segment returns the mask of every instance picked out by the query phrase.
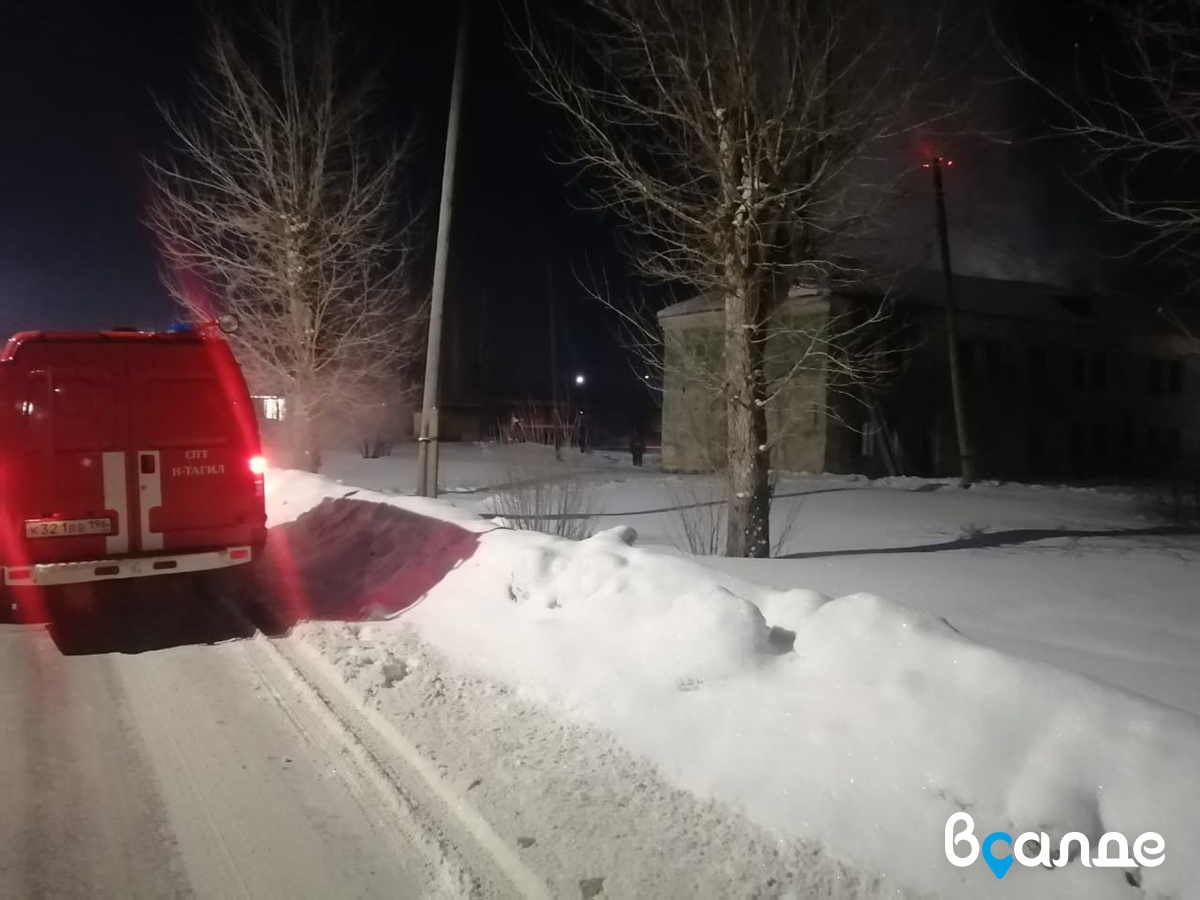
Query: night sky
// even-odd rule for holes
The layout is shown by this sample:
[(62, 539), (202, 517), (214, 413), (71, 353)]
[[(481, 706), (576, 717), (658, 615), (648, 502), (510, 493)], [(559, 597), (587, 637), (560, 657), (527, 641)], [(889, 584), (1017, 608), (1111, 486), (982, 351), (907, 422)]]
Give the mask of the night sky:
[[(174, 318), (149, 234), (139, 221), (146, 193), (141, 158), (160, 149), (165, 136), (154, 97), (180, 101), (200, 31), (200, 13), (194, 0), (7, 0), (0, 42), (0, 123), (0, 329), (7, 334), (26, 328), (135, 326), (162, 327)], [(548, 264), (552, 267), (561, 318), (560, 368), (563, 379), (583, 370), (597, 391), (626, 389), (636, 382), (628, 358), (615, 339), (612, 317), (586, 298), (573, 272), (604, 272), (617, 292), (639, 290), (615, 248), (611, 222), (580, 208), (588, 198), (570, 182), (573, 173), (551, 161), (565, 124), (533, 97), (519, 63), (504, 43), (504, 21), (497, 0), (477, 0), (474, 8), (448, 300), (462, 324), (447, 335), (448, 380), (458, 400), (491, 393), (516, 399), (545, 395), (549, 372), (545, 311)], [(965, 271), (1101, 286), (1111, 268), (1099, 219), (1065, 178), (1071, 154), (1020, 141), (1006, 146), (963, 145), (949, 198), (957, 264)], [(344, 4), (363, 32), (365, 53), (382, 64), (398, 133), (414, 130), (417, 145), (406, 177), (412, 206), (424, 209), (425, 251), (417, 257), (416, 281), (429, 285), (457, 4), (366, 1)], [(1044, 2), (1004, 5), (1021, 45), (1052, 71), (1070, 64), (1073, 42), (1087, 37), (1085, 19)], [(1023, 139), (1045, 132), (1039, 101), (1027, 87), (989, 88), (984, 98)], [(932, 209), (923, 199), (916, 217), (924, 228)]]

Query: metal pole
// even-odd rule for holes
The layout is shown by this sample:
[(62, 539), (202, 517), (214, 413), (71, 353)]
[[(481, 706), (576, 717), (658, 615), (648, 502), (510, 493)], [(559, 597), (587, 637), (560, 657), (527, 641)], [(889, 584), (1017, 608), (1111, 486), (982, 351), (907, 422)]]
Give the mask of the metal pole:
[(942, 264), (945, 282), (948, 346), (952, 399), (960, 461), (960, 485), (966, 487), (975, 481), (974, 463), (968, 425), (966, 420), (964, 394), (960, 364), (956, 301), (954, 291), (941, 165), (942, 157), (934, 157), (930, 163), (933, 173), (937, 214), (937, 224)]
[(468, 38), (468, 24), (469, 0), (461, 0), (443, 170), (430, 316), (418, 457), (418, 495), (436, 498), (438, 487), (438, 435), (439, 375), (444, 302), (451, 219), (453, 186)]
[(561, 461), (561, 426), (560, 417), (561, 413), (558, 400), (558, 383), (560, 375), (558, 368), (557, 355), (557, 333), (555, 315), (555, 302), (552, 269), (549, 263), (547, 269), (548, 309), (549, 314), (551, 386), (553, 442), (556, 460)]

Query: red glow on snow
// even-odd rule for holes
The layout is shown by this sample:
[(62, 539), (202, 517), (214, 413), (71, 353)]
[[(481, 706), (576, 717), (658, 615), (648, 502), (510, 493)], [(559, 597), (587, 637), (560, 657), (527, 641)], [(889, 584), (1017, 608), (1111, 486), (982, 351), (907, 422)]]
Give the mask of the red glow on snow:
[(285, 631), (295, 624), (311, 618), (313, 606), (307, 594), (288, 529), (284, 527), (273, 529), (269, 538), (271, 588), (269, 594), (271, 602), (268, 614), (275, 620), (274, 627)]
[[(0, 560), (10, 566), (9, 577), (15, 580), (30, 579), (33, 573), (28, 545), (21, 532), (20, 516), (14, 507), (15, 493), (10, 477), (10, 459), (0, 458)], [(8, 586), (6, 591), (0, 591), (0, 602), (10, 604), (19, 600), (17, 615), (19, 621), (45, 622), (48, 615), (43, 588), (36, 585)]]
[(386, 505), (343, 499), (321, 504), (295, 521), (271, 529), (262, 566), (264, 592), (261, 602), (273, 628), (282, 632), (305, 620), (357, 622), (395, 616), (421, 602), (448, 574), (474, 555), (480, 536), (455, 524)]

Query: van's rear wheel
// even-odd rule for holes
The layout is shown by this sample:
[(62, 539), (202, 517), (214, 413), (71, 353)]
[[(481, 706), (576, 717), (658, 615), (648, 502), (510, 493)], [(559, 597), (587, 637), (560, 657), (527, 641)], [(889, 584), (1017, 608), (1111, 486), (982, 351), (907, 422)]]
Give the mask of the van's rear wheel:
[(210, 602), (227, 602), (248, 613), (248, 605), (254, 598), (257, 585), (256, 567), (254, 562), (233, 567), (198, 573), (194, 576), (196, 589), (200, 597)]

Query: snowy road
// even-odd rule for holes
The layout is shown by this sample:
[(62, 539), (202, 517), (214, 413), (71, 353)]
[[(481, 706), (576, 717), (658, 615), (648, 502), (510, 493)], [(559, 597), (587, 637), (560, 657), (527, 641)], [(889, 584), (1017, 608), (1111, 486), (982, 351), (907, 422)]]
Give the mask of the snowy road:
[(348, 748), (346, 740), (287, 674), (265, 640), (205, 641), (239, 637), (236, 621), (215, 612), (165, 608), (164, 597), (136, 600), (99, 622), (87, 617), (63, 627), (0, 626), (0, 897), (421, 897), (462, 895), (421, 834), (398, 826), (394, 804)]

